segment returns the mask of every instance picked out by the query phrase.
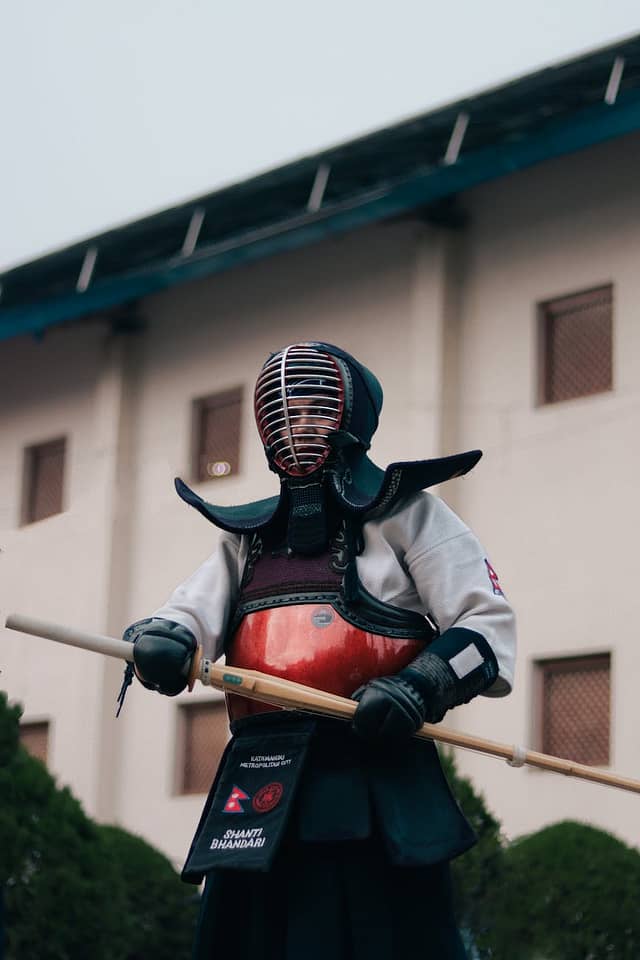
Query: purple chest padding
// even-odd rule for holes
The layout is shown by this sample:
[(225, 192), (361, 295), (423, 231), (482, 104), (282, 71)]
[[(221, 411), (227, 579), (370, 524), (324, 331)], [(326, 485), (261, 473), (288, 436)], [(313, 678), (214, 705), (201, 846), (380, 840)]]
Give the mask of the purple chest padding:
[(276, 598), (295, 593), (341, 593), (343, 571), (333, 570), (330, 564), (332, 557), (331, 552), (327, 550), (321, 554), (311, 557), (281, 554), (272, 555), (268, 550), (248, 567), (250, 574), (246, 583), (240, 588), (239, 605), (268, 597)]

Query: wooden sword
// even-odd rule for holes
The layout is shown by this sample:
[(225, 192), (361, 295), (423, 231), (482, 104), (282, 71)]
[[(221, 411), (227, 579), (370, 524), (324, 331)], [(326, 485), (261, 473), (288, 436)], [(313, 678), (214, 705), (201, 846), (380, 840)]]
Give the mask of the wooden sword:
[[(305, 711), (347, 720), (352, 718), (357, 706), (355, 701), (275, 676), (213, 662), (202, 655), (202, 651), (199, 647), (194, 657), (188, 684), (190, 691), (197, 680), (205, 685), (292, 710)], [(640, 793), (640, 781), (582, 764), (526, 749), (520, 746), (500, 743), (425, 722), (415, 735), (419, 738), (432, 740), (456, 747), (503, 759), (510, 765), (516, 767), (527, 765), (581, 779), (633, 792)], [(133, 643), (106, 636), (89, 634), (77, 629), (18, 614), (10, 614), (5, 625), (10, 629), (128, 661), (133, 661)]]

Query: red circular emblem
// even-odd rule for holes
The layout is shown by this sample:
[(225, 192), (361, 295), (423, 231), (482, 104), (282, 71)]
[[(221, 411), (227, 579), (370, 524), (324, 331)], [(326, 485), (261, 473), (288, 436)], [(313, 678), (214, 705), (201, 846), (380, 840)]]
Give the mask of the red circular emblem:
[(283, 785), (277, 781), (266, 785), (259, 789), (253, 797), (252, 804), (256, 812), (261, 813), (265, 813), (270, 811), (275, 808), (280, 801), (284, 791)]

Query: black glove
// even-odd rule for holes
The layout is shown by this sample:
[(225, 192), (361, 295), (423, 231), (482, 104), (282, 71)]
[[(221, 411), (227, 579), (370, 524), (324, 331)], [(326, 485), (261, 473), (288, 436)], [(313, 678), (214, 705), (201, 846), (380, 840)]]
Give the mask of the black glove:
[(377, 678), (357, 690), (352, 697), (360, 702), (353, 717), (353, 729), (365, 739), (399, 740), (410, 736), (418, 730), (424, 722), (437, 723), (442, 719), (448, 709), (468, 701), (491, 685), (498, 675), (497, 661), (489, 645), (481, 635), (465, 628), (451, 628), (435, 640), (406, 667), (396, 675)]
[(134, 643), (134, 661), (136, 674), (145, 687), (170, 696), (175, 696), (186, 687), (197, 642), (195, 637), (189, 629), (173, 621), (157, 618), (151, 618), (134, 623), (128, 627), (123, 636), (124, 640)]

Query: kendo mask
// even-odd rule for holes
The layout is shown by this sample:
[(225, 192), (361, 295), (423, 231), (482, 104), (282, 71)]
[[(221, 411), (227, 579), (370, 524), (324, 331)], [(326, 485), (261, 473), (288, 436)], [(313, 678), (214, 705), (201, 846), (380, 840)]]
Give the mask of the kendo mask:
[(311, 341), (291, 345), (271, 355), (262, 368), (256, 384), (254, 405), (257, 425), (270, 467), (282, 477), (307, 477), (323, 467), (333, 451), (355, 446), (366, 452), (377, 425), (382, 402), (382, 389), (376, 377), (353, 357), (339, 348), (323, 342)]
[(290, 345), (270, 356), (263, 367), (257, 381), (254, 401), (257, 426), (271, 469), (277, 472), (290, 492), (289, 541), (297, 552), (315, 552), (326, 541), (325, 488), (323, 480), (325, 473), (333, 481), (331, 486), (341, 489), (349, 478), (348, 462), (358, 450), (361, 455), (368, 449), (382, 403), (382, 390), (376, 378), (354, 358), (339, 348), (322, 342), (310, 341)]

